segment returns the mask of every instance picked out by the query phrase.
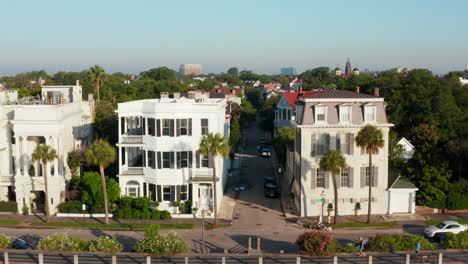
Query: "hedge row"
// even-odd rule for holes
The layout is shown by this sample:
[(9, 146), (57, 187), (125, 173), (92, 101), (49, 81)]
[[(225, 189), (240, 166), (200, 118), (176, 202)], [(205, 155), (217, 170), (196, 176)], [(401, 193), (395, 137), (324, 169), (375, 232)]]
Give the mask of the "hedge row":
[(18, 206), (16, 202), (8, 201), (0, 201), (0, 212), (12, 212), (16, 213), (18, 210)]

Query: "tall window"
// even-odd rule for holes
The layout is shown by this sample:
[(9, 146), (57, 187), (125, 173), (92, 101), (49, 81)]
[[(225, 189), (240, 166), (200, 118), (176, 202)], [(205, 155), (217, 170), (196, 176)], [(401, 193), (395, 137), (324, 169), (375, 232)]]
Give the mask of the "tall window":
[(185, 168), (189, 167), (189, 156), (187, 151), (182, 151), (184, 152), (177, 152), (177, 168)]
[(171, 130), (173, 129), (171, 125), (171, 119), (162, 119), (162, 135), (165, 136), (171, 136)]
[(170, 186), (163, 186), (163, 200), (166, 201), (170, 201), (171, 199), (171, 190)]
[(315, 116), (316, 122), (321, 123), (325, 122), (326, 118), (326, 107), (324, 106), (315, 106)]
[(170, 152), (162, 152), (162, 168), (171, 168), (171, 155), (174, 153)]
[(201, 135), (207, 135), (209, 133), (208, 130), (208, 119), (201, 119)]
[(339, 110), (340, 114), (340, 123), (349, 123), (350, 121), (350, 106), (340, 106)]
[(365, 167), (365, 186), (369, 186), (370, 180), (370, 169), (369, 167)]
[(375, 106), (366, 106), (364, 107), (364, 111), (365, 117), (364, 117), (365, 122), (375, 122), (375, 110), (376, 110)]
[(319, 188), (323, 188), (325, 187), (325, 183), (324, 172), (319, 168), (317, 168), (316, 175), (316, 187)]
[(178, 119), (176, 120), (177, 132), (177, 136), (189, 136), (193, 133), (191, 133), (192, 125), (191, 118), (187, 119)]
[(156, 165), (155, 158), (155, 152), (153, 151), (148, 151), (148, 166), (151, 168), (155, 169)]
[(349, 167), (344, 168), (346, 169), (342, 169), (340, 175), (341, 187), (348, 187), (349, 185)]
[(187, 200), (188, 200), (188, 189), (187, 185), (181, 185), (180, 192), (180, 200), (184, 201)]
[(328, 151), (329, 147), (330, 139), (330, 135), (328, 134), (320, 134), (318, 137), (317, 151), (317, 155), (322, 155), (326, 153)]
[(155, 130), (155, 119), (153, 118), (148, 118), (148, 134), (152, 136), (153, 136), (157, 135), (155, 133), (156, 128)]

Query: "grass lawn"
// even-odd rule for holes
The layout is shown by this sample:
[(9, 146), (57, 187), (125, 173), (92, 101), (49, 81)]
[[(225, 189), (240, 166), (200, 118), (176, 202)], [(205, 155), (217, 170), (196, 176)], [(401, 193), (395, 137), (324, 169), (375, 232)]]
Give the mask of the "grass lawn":
[[(435, 225), (439, 223), (445, 221), (443, 220), (438, 220), (430, 219), (425, 221), (425, 224), (429, 226), (431, 225)], [(461, 224), (468, 224), (468, 219), (461, 219), (457, 220), (453, 220)]]
[(18, 225), (22, 222), (21, 221), (17, 220), (0, 220), (0, 225)]
[(393, 221), (391, 222), (377, 222), (369, 224), (368, 224), (364, 222), (356, 222), (340, 223), (332, 226), (332, 228), (352, 228), (379, 227), (396, 227), (400, 225), (397, 222)]
[[(33, 226), (56, 227), (66, 227), (89, 228), (112, 229), (126, 229), (133, 230), (137, 229), (144, 230), (150, 224), (135, 224), (113, 223), (108, 224), (98, 223), (89, 223), (67, 222), (51, 222), (47, 223), (43, 222), (34, 222), (30, 224)], [(193, 224), (186, 223), (178, 224), (164, 224), (159, 224), (161, 229), (193, 229)]]

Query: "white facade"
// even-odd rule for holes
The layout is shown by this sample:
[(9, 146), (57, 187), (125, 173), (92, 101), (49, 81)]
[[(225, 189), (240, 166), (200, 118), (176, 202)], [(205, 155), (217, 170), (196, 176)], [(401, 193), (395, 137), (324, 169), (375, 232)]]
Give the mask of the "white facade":
[(414, 154), (414, 146), (404, 137), (399, 140), (398, 144), (402, 146), (404, 150), (403, 157), (405, 160), (406, 161), (407, 161), (412, 158), (412, 157)]
[[(174, 99), (170, 98), (152, 99), (127, 102), (118, 104), (119, 128), (119, 182), (123, 195), (137, 197), (146, 196), (155, 201), (159, 201), (159, 209), (167, 209), (175, 213), (178, 209), (171, 207), (172, 202), (191, 201), (192, 206), (200, 210), (213, 208), (212, 193), (212, 168), (211, 159), (204, 157), (198, 153), (199, 144), (203, 136), (209, 133), (219, 133), (228, 138), (229, 134), (229, 121), (225, 116), (226, 99), (188, 99), (184, 97)], [(216, 164), (218, 209), (223, 196), (223, 189), (227, 179), (227, 159), (217, 156), (215, 160)]]
[(201, 64), (181, 64), (179, 67), (179, 74), (183, 76), (187, 76), (190, 75), (194, 76), (201, 75), (203, 72), (203, 68)]
[(51, 215), (55, 213), (57, 205), (64, 200), (64, 195), (66, 183), (72, 176), (67, 165), (68, 152), (79, 148), (91, 140), (92, 132), (91, 126), (92, 118), (93, 101), (82, 101), (81, 86), (74, 86), (43, 86), (42, 91), (43, 98), (23, 98), (15, 102), (9, 102), (0, 105), (0, 199), (5, 200), (15, 200), (18, 204), (18, 212), (22, 212), (25, 205), (31, 210), (42, 209), (44, 204), (44, 186), (43, 169), (39, 163), (32, 161), (31, 155), (38, 143), (44, 143), (51, 146), (56, 150), (58, 158), (49, 164), (48, 180), (49, 186), (49, 206)]
[(333, 184), (330, 173), (320, 170), (319, 163), (322, 156), (330, 149), (340, 149), (346, 160), (348, 168), (342, 171), (338, 177), (339, 215), (353, 215), (356, 203), (359, 202), (363, 211), (367, 210), (368, 205), (369, 175), (369, 157), (365, 150), (358, 147), (355, 142), (355, 138), (361, 128), (368, 124), (374, 125), (383, 131), (385, 144), (378, 152), (372, 155), (374, 172), (372, 192), (372, 213), (377, 214), (386, 214), (388, 210), (388, 135), (391, 124), (387, 122), (383, 98), (376, 97), (352, 92), (329, 90), (302, 98), (296, 105), (297, 117), (295, 147), (294, 157), (288, 157), (289, 163), (286, 175), (290, 175), (289, 182), (294, 181), (292, 192), (296, 194), (296, 205), (301, 216), (317, 216), (321, 215), (322, 205), (321, 198), (325, 199), (325, 213), (328, 204), (334, 202)]

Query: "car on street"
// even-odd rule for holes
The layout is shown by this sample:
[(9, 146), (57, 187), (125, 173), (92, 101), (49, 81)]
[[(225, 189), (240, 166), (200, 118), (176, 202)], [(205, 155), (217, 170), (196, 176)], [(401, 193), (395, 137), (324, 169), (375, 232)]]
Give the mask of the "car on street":
[(244, 191), (248, 189), (248, 185), (243, 183), (242, 183), (235, 185), (233, 188), (234, 191), (236, 192), (240, 192)]
[(266, 198), (277, 198), (278, 196), (278, 188), (276, 184), (270, 183), (265, 183), (264, 186), (264, 194)]
[(424, 233), (427, 237), (432, 238), (444, 236), (448, 233), (450, 233), (457, 234), (466, 230), (467, 230), (467, 226), (459, 223), (455, 221), (444, 221), (436, 225), (430, 226), (426, 228), (425, 227)]
[(264, 157), (270, 157), (271, 155), (271, 149), (268, 147), (263, 147), (261, 151), (261, 156)]
[(272, 183), (276, 185), (276, 178), (273, 176), (265, 176), (264, 179), (264, 183)]

